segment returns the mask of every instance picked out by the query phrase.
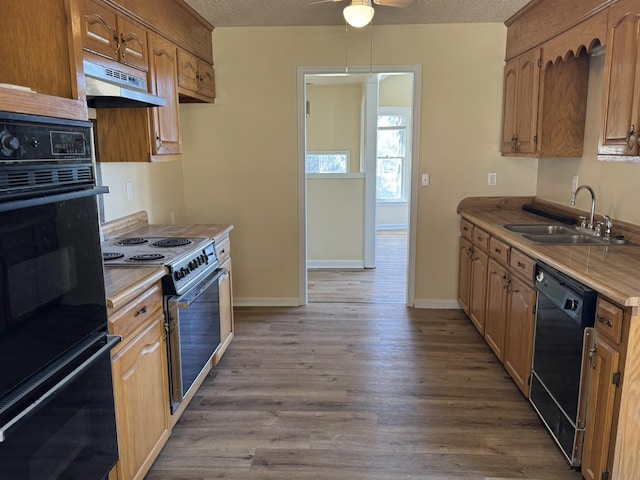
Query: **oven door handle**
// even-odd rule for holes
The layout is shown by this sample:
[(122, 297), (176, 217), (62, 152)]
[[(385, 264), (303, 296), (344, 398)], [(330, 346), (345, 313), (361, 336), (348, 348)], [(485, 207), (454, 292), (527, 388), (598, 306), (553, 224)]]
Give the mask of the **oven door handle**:
[(115, 335), (106, 335), (107, 341), (102, 347), (77, 367), (53, 387), (36, 400), (25, 409), (19, 413), (8, 422), (0, 428), (0, 443), (5, 442), (7, 435), (7, 431), (39, 408), (41, 404), (55, 395), (73, 381), (95, 361), (105, 353), (110, 350), (121, 341), (122, 337)]
[(187, 293), (179, 297), (176, 301), (178, 308), (184, 309), (189, 308), (192, 303), (207, 289), (222, 276), (226, 275), (228, 269), (222, 268), (217, 269), (211, 274), (204, 279)]

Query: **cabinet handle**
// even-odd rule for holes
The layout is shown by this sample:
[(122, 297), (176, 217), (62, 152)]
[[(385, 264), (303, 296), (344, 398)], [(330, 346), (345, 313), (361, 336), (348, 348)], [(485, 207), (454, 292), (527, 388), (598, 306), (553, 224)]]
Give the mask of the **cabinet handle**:
[(134, 317), (137, 317), (141, 315), (146, 313), (147, 311), (147, 306), (145, 305), (140, 309), (135, 312)]
[(597, 317), (597, 321), (602, 324), (606, 325), (606, 326), (611, 328), (614, 326), (612, 322), (609, 320), (599, 315)]
[(526, 265), (522, 262), (518, 261), (517, 263), (517, 267), (522, 268), (520, 269), (525, 269)]
[(636, 141), (636, 137), (635, 126), (633, 123), (626, 139), (627, 145), (630, 151), (632, 150)]
[(594, 356), (597, 351), (598, 347), (598, 343), (594, 343), (593, 347), (589, 350), (589, 363), (592, 369), (596, 369), (596, 366), (593, 359)]
[(162, 147), (162, 141), (159, 135), (157, 133), (156, 136), (156, 146), (159, 151)]
[(119, 56), (119, 52), (121, 48), (121, 44), (120, 42), (116, 31), (113, 31), (113, 37), (115, 41), (116, 47), (114, 51), (115, 56), (117, 57)]
[[(140, 39), (135, 33), (131, 32), (132, 33), (128, 33), (126, 37), (124, 33), (121, 33), (120, 38), (120, 43), (121, 43), (126, 47), (128, 41), (133, 40), (137, 42), (142, 50), (142, 48), (144, 45), (142, 41)], [(122, 50), (122, 58), (125, 58), (126, 48)]]
[(494, 249), (495, 253), (500, 254), (502, 254), (502, 250), (500, 248), (496, 248)]
[(509, 279), (506, 273), (501, 277), (501, 284), (503, 288), (505, 288), (509, 287), (511, 281), (510, 278)]

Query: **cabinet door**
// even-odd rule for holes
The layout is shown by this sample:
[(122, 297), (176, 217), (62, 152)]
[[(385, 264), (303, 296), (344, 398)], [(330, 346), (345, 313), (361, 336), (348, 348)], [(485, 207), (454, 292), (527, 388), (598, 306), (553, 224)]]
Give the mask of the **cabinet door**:
[(113, 358), (114, 393), (118, 431), (118, 438), (120, 457), (118, 464), (118, 478), (123, 479), (142, 478), (166, 441), (169, 435), (169, 417), (168, 378), (166, 348), (164, 333), (163, 316), (159, 317), (120, 350)]
[(118, 17), (118, 24), (119, 60), (123, 63), (131, 66), (146, 72), (149, 68), (149, 64), (147, 42), (147, 34), (145, 29), (121, 17)]
[(503, 110), (502, 136), (501, 143), (501, 152), (507, 154), (511, 153), (522, 154), (535, 154), (537, 150), (536, 144), (540, 74), (540, 66), (541, 50), (537, 49), (507, 62), (504, 75)]
[(199, 85), (198, 64), (197, 58), (189, 53), (182, 50), (178, 50), (178, 86), (194, 92), (198, 92)]
[(515, 152), (516, 132), (516, 105), (518, 61), (516, 59), (510, 61), (505, 65), (505, 69), (503, 83), (503, 110), (502, 133), (502, 138), (500, 151), (507, 154)]
[(213, 66), (204, 62), (199, 62), (198, 67), (199, 74), (200, 78), (200, 93), (205, 96), (211, 98), (212, 100), (215, 99), (215, 81), (214, 70)]
[(463, 237), (460, 237), (459, 250), (459, 264), (458, 287), (458, 301), (463, 311), (469, 315), (470, 286), (471, 278), (471, 257), (473, 250), (471, 243)]
[(488, 264), (487, 287), (487, 298), (485, 318), (485, 340), (501, 362), (504, 360), (504, 348), (506, 321), (507, 295), (507, 286), (509, 283), (509, 275), (507, 269), (494, 260), (490, 258)]
[(619, 357), (619, 352), (605, 342), (597, 339), (590, 353), (590, 371), (587, 401), (587, 412), (582, 462), (582, 474), (586, 480), (600, 480), (607, 469), (616, 388), (613, 382), (613, 376), (618, 371)]
[(83, 1), (82, 20), (82, 44), (84, 49), (114, 60), (118, 59), (117, 23), (116, 14), (102, 5), (90, 0)]
[(231, 259), (226, 260), (221, 267), (226, 269), (226, 273), (219, 279), (219, 297), (221, 329), (221, 342), (224, 344), (227, 340), (234, 330), (232, 291), (232, 280)]
[(529, 381), (532, 363), (532, 354), (534, 327), (535, 290), (513, 275), (508, 290), (507, 311), (506, 332), (504, 352), (504, 366), (524, 395), (528, 398), (530, 389)]
[(151, 81), (154, 94), (163, 97), (166, 101), (166, 107), (152, 107), (153, 117), (150, 131), (152, 138), (152, 147), (154, 155), (176, 154), (181, 153), (181, 142), (179, 128), (178, 95), (177, 90), (177, 49), (173, 44), (159, 37), (148, 35), (151, 39)]
[(469, 318), (481, 334), (484, 335), (485, 321), (485, 311), (486, 291), (488, 256), (487, 254), (476, 248), (471, 259), (471, 282), (470, 291)]
[(628, 13), (611, 26), (607, 46), (607, 58), (603, 94), (603, 123), (600, 137), (599, 154), (608, 155), (638, 155), (638, 130), (640, 126), (638, 122), (638, 93), (640, 89), (639, 60), (639, 15)]
[(518, 61), (516, 108), (516, 134), (517, 138), (516, 147), (516, 153), (536, 153), (536, 144), (540, 74), (540, 68), (539, 64), (541, 56), (540, 49), (519, 57)]

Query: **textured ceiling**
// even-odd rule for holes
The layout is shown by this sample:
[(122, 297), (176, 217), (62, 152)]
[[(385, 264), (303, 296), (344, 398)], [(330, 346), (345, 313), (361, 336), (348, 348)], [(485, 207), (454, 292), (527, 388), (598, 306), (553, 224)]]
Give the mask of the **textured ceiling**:
[[(314, 0), (184, 0), (215, 27), (256, 26), (304, 26), (343, 25), (342, 9), (348, 4), (350, 0), (337, 0), (311, 5)], [(414, 6), (403, 9), (374, 5), (375, 13), (373, 24), (382, 25), (446, 23), (480, 23), (503, 22), (527, 3), (530, 0), (418, 0)]]

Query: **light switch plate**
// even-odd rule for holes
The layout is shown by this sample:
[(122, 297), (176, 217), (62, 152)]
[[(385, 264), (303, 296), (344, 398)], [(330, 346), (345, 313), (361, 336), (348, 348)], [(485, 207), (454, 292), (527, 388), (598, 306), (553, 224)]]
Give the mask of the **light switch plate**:
[(491, 186), (495, 186), (497, 183), (497, 176), (496, 172), (489, 172), (488, 177), (488, 185)]
[(429, 186), (430, 184), (430, 174), (428, 173), (423, 173), (421, 179), (421, 185), (424, 186)]

